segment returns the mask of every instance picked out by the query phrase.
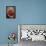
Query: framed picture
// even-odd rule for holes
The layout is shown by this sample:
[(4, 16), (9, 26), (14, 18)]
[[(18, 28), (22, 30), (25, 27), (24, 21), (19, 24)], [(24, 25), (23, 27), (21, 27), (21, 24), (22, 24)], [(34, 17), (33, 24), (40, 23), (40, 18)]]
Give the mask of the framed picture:
[(46, 25), (38, 25), (34, 24), (36, 25), (31, 24), (33, 25), (29, 24), (22, 24), (18, 25), (18, 32), (19, 30), (18, 34), (20, 31), (20, 37), (19, 38), (21, 42), (21, 40), (25, 40), (38, 41), (46, 41)]
[(16, 17), (16, 6), (6, 6), (6, 18), (9, 19), (15, 19)]

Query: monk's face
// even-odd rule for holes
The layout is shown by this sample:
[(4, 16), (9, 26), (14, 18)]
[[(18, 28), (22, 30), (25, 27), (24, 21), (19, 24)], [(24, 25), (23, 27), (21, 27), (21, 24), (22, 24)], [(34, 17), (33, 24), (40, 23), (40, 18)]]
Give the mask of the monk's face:
[(13, 7), (9, 7), (7, 10), (7, 14), (9, 17), (13, 17), (15, 15), (15, 11)]

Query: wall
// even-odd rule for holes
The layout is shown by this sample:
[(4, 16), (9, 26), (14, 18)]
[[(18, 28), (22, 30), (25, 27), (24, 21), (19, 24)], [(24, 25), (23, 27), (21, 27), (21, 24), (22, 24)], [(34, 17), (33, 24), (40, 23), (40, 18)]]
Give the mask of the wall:
[(21, 24), (46, 24), (46, 0), (16, 0), (16, 4), (17, 8), (16, 6), (17, 10), (17, 16), (19, 20), (18, 23)]
[[(46, 0), (0, 0), (0, 44), (3, 43), (8, 43), (8, 41), (7, 37), (9, 33), (9, 32), (13, 31), (11, 32), (18, 32), (17, 29), (17, 24), (46, 24)], [(13, 6), (11, 5), (16, 6), (16, 19), (12, 20), (14, 19), (10, 20), (12, 19), (6, 19), (6, 6)], [(13, 29), (13, 27), (14, 27), (14, 28)], [(16, 42), (17, 42), (17, 41), (16, 40)]]
[[(10, 0), (12, 1), (6, 0), (0, 0), (0, 44), (7, 44), (9, 42), (8, 38), (8, 34), (11, 32), (16, 32), (16, 36), (18, 34), (17, 31), (18, 33), (17, 28), (17, 18), (15, 19), (6, 19), (6, 6), (16, 6), (16, 0)], [(17, 42), (18, 37), (15, 42), (17, 43), (18, 41)]]

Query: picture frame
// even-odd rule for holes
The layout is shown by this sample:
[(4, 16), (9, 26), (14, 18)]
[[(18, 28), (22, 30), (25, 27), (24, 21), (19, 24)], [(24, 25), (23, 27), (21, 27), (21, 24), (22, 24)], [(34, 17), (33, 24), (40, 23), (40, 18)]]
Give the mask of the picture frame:
[(9, 19), (15, 19), (16, 17), (16, 6), (6, 6), (6, 18)]

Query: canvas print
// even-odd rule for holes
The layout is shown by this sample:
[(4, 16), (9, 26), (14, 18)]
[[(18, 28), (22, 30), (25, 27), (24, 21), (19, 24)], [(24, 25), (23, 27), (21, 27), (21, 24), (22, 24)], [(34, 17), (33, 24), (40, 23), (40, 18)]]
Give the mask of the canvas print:
[[(23, 46), (33, 46), (31, 45), (35, 46), (33, 45), (37, 46), (37, 43), (39, 45), (43, 45), (43, 43), (46, 43), (46, 25), (44, 24), (19, 24), (18, 27), (18, 39), (20, 40), (18, 40), (20, 44), (18, 45)], [(46, 46), (46, 45), (45, 44), (45, 46)]]
[(12, 19), (16, 18), (16, 6), (6, 6), (6, 17), (7, 19), (12, 18)]
[(16, 32), (9, 32), (7, 39), (8, 39), (8, 46), (10, 46), (14, 45), (18, 43), (18, 39), (17, 34)]
[(38, 41), (46, 41), (46, 25), (28, 25), (24, 24), (26, 25), (19, 25), (20, 29), (19, 32), (20, 30), (20, 42), (21, 40), (25, 40)]

